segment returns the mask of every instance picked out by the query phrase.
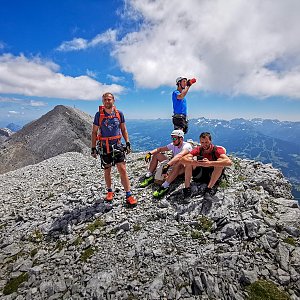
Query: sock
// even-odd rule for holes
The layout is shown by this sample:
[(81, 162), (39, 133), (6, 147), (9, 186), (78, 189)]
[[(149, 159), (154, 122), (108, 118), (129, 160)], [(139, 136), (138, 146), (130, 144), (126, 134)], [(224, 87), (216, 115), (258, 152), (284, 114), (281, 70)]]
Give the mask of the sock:
[(109, 192), (112, 192), (112, 189), (111, 188), (107, 188), (108, 193)]
[(126, 192), (126, 198), (130, 197), (131, 195), (131, 191), (127, 191), (129, 192)]
[(154, 174), (148, 171), (146, 174), (146, 178), (148, 178), (152, 176)]
[(162, 184), (163, 189), (164, 188), (168, 188), (170, 184), (166, 181)]

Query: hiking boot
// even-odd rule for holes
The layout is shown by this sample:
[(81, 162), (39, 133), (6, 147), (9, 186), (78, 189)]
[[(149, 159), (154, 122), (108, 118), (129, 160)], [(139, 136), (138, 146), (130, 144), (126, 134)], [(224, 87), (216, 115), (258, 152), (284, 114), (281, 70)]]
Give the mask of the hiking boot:
[(111, 202), (113, 200), (114, 194), (114, 193), (109, 191), (108, 193), (107, 191), (107, 194), (105, 198), (105, 199), (107, 202)]
[(189, 188), (183, 188), (183, 192), (184, 198), (189, 198), (191, 195), (191, 187), (187, 187)]
[(128, 197), (126, 197), (126, 204), (131, 207), (133, 207), (137, 205), (137, 200), (131, 195)]
[(158, 190), (153, 193), (153, 197), (156, 198), (160, 198), (162, 197), (168, 192), (169, 188), (170, 187), (165, 188), (162, 186), (160, 186)]
[(205, 194), (212, 196), (214, 196), (217, 192), (217, 188), (218, 187), (214, 186), (211, 188), (206, 188), (205, 190)]
[(152, 176), (148, 177), (146, 177), (142, 183), (141, 181), (140, 187), (143, 187), (141, 188), (145, 187), (154, 182), (154, 177)]

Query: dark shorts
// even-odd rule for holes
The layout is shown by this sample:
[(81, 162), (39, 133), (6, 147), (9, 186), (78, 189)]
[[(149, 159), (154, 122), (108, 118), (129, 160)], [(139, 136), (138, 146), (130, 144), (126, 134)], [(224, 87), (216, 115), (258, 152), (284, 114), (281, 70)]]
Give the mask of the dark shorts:
[[(214, 169), (213, 167), (197, 167), (192, 171), (193, 181), (199, 183), (204, 183), (209, 184), (210, 179)], [(221, 175), (215, 184), (215, 186), (218, 186), (224, 175), (224, 173), (223, 171)]]
[(182, 129), (184, 133), (187, 133), (188, 131), (188, 121), (185, 115), (176, 115), (176, 114), (172, 116), (172, 120), (174, 127), (174, 129)]
[(214, 169), (213, 168), (197, 167), (194, 169), (193, 170), (192, 174), (193, 178), (193, 181), (196, 182), (201, 183), (199, 182), (208, 184), (210, 180), (211, 176), (212, 173)]
[(110, 151), (108, 154), (107, 151), (106, 146), (103, 146), (100, 152), (100, 155), (101, 161), (104, 167), (109, 167), (118, 163), (124, 162), (125, 160), (125, 155), (124, 146), (121, 144), (117, 144), (113, 145), (110, 145)]

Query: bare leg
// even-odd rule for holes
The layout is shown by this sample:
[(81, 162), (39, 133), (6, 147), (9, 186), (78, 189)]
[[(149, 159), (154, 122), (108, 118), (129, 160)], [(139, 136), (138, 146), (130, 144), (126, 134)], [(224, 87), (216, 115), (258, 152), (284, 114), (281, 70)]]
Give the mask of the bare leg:
[(125, 162), (120, 162), (122, 163), (117, 163), (116, 165), (121, 178), (121, 183), (123, 186), (126, 192), (130, 191), (130, 184), (128, 176), (126, 170), (126, 166)]
[(185, 168), (185, 188), (191, 187), (190, 186), (190, 184), (192, 176), (193, 166), (191, 165), (186, 165)]
[(168, 159), (165, 155), (161, 153), (156, 153), (158, 154), (154, 154), (152, 157), (149, 168), (149, 172), (153, 173), (156, 169), (159, 161), (160, 162), (161, 162), (167, 159)]
[(111, 172), (111, 166), (108, 168), (104, 169), (104, 173), (105, 181), (107, 188), (111, 189), (110, 188), (112, 187)]
[(214, 167), (213, 174), (212, 172), (211, 178), (208, 185), (208, 188), (212, 188), (220, 177), (222, 173), (223, 169), (223, 167)]
[(178, 163), (174, 165), (170, 173), (169, 173), (167, 178), (166, 181), (170, 184), (175, 180), (178, 175), (183, 174), (185, 169), (184, 170), (184, 166), (180, 163)]

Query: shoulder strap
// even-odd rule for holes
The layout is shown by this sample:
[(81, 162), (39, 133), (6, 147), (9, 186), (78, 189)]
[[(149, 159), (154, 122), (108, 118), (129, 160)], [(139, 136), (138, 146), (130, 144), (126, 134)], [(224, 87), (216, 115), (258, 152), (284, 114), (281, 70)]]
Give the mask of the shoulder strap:
[(212, 158), (215, 162), (217, 159), (216, 152), (217, 148), (218, 147), (214, 145), (214, 146), (211, 153), (212, 154)]
[[(211, 152), (212, 160), (215, 161), (217, 160), (216, 152), (217, 148), (218, 147), (214, 145), (214, 146)], [(203, 156), (204, 150), (200, 145), (200, 151), (199, 155), (202, 156)]]
[(204, 150), (203, 150), (202, 146), (198, 146), (200, 147), (200, 151), (199, 155), (202, 156), (203, 156), (203, 154)]
[(99, 126), (101, 126), (103, 119), (110, 118), (118, 118), (118, 119), (121, 125), (121, 119), (119, 111), (117, 110), (115, 106), (113, 106), (113, 112), (115, 112), (115, 116), (106, 116), (105, 113), (104, 106), (99, 106), (99, 115), (100, 113), (99, 122)]
[(120, 114), (116, 107), (114, 106), (113, 108), (115, 112), (115, 114), (118, 119), (120, 124), (121, 124), (121, 119)]
[(105, 117), (104, 106), (99, 106), (99, 115), (100, 113), (99, 120), (99, 128), (101, 126), (102, 122)]

